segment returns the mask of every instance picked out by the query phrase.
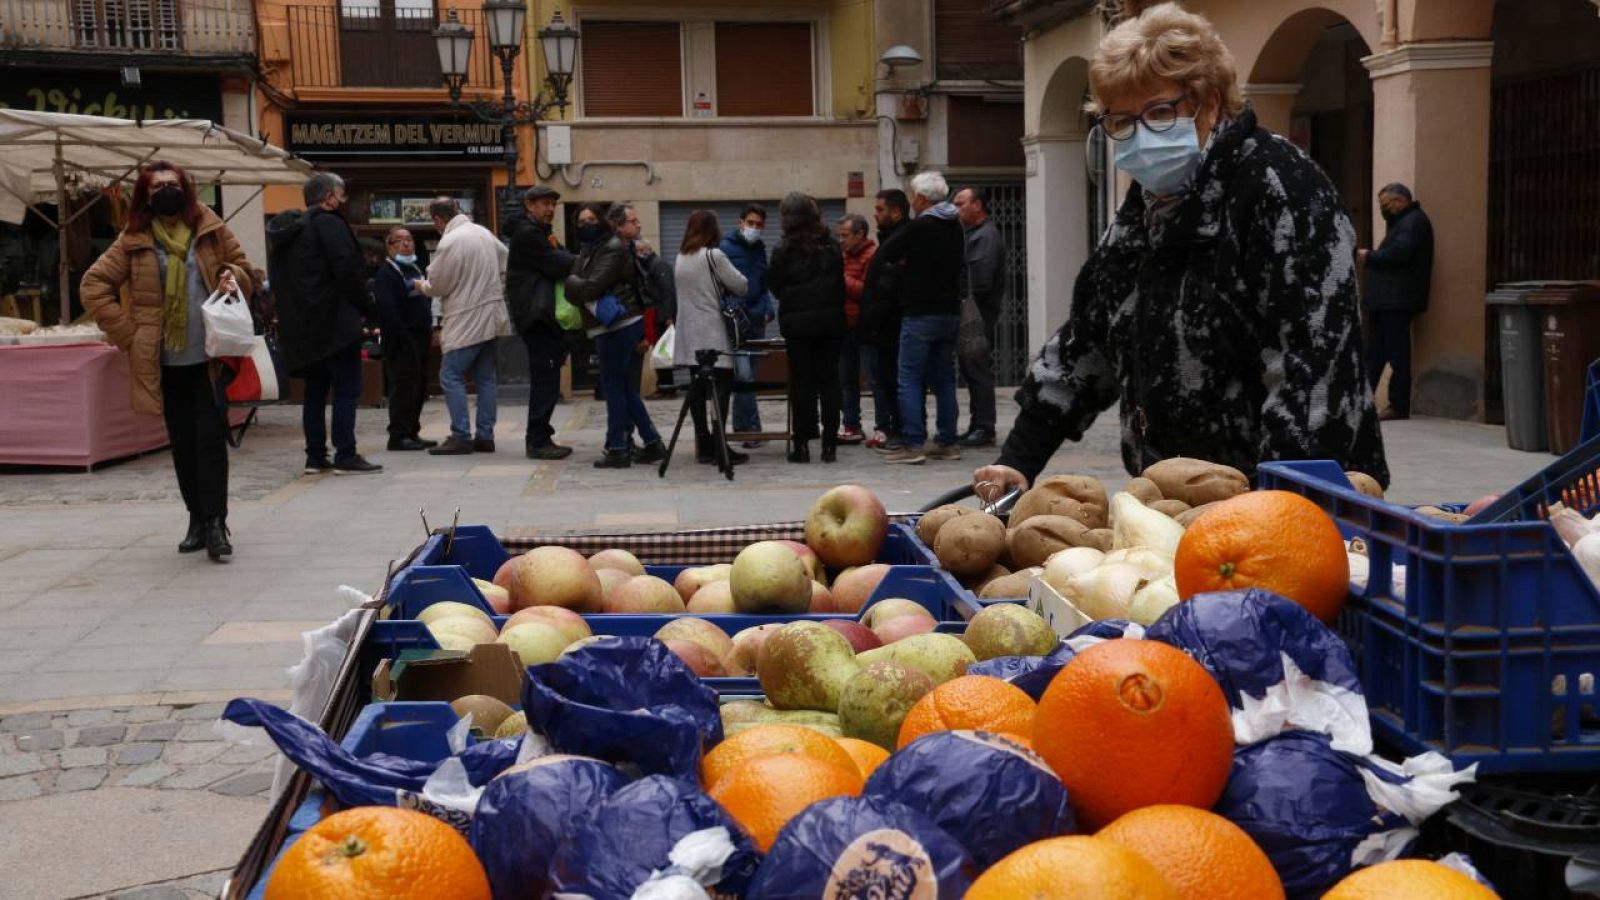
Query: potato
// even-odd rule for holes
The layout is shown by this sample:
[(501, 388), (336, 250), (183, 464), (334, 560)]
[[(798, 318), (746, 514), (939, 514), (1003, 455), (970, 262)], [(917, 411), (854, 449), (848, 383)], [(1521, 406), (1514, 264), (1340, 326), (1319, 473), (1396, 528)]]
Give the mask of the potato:
[(1470, 518), (1463, 513), (1449, 512), (1433, 506), (1416, 507), (1415, 511), (1429, 517), (1453, 524), (1460, 524), (1466, 522)]
[(978, 510), (967, 507), (963, 507), (952, 504), (946, 504), (924, 513), (918, 521), (916, 528), (918, 538), (929, 547), (933, 546), (938, 532), (942, 525), (954, 517), (977, 513)]
[(1134, 496), (1147, 506), (1164, 499), (1158, 486), (1148, 478), (1142, 477), (1136, 477), (1127, 482), (1123, 489)]
[(978, 512), (967, 515), (958, 515), (948, 520), (939, 528), (933, 546), (936, 557), (945, 569), (959, 576), (982, 574), (994, 566), (1005, 546), (1005, 527), (996, 516)]
[(1177, 499), (1193, 507), (1229, 498), (1247, 492), (1250, 488), (1248, 478), (1236, 468), (1191, 458), (1177, 457), (1160, 461), (1146, 469), (1142, 474), (1156, 484), (1164, 499)]
[(1190, 506), (1182, 501), (1173, 499), (1162, 499), (1149, 504), (1148, 507), (1175, 519), (1176, 517), (1189, 510)]
[(1354, 488), (1359, 492), (1378, 499), (1384, 499), (1384, 490), (1375, 479), (1364, 473), (1353, 471), (1346, 471), (1346, 475)]
[(1031, 518), (1021, 525), (1010, 529), (1007, 535), (1007, 548), (1010, 558), (1019, 569), (1042, 565), (1054, 552), (1071, 547), (1085, 545), (1090, 529), (1077, 520), (1063, 515), (1038, 515)]
[(1014, 529), (1036, 515), (1062, 515), (1076, 520), (1091, 529), (1103, 527), (1107, 524), (1108, 499), (1104, 486), (1094, 477), (1070, 475), (1055, 475), (1043, 479), (1021, 497), (1013, 508), (1010, 517), (1010, 525)]
[(1032, 580), (1043, 570), (1036, 568), (1030, 568), (990, 581), (977, 591), (977, 596), (984, 599), (996, 599), (1024, 597), (1028, 596)]
[(1004, 565), (997, 563), (981, 575), (961, 579), (962, 585), (976, 592), (989, 582), (1010, 575), (1012, 571)]
[(1113, 531), (1109, 528), (1095, 528), (1085, 533), (1082, 546), (1089, 546), (1104, 552), (1111, 552), (1113, 540)]
[(1216, 503), (1209, 503), (1191, 508), (1174, 517), (1177, 522), (1186, 528), (1201, 516), (1205, 514)]

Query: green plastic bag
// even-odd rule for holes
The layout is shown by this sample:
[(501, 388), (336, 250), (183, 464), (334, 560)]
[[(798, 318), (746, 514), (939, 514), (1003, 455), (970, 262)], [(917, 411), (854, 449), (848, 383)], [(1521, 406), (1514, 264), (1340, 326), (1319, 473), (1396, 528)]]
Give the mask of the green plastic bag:
[(558, 280), (555, 285), (555, 314), (558, 325), (564, 331), (576, 331), (582, 329), (582, 319), (580, 311), (566, 299), (564, 283)]

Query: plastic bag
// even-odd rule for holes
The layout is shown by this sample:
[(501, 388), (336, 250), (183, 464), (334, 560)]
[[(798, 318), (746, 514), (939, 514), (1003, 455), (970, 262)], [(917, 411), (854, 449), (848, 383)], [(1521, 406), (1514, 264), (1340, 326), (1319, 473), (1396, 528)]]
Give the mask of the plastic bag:
[(761, 860), (754, 844), (720, 806), (694, 782), (662, 775), (643, 778), (616, 791), (563, 837), (550, 870), (551, 887), (556, 897), (586, 897), (604, 900), (661, 894), (645, 885), (688, 878), (720, 897), (743, 897)]
[(562, 331), (577, 331), (582, 329), (582, 318), (580, 310), (566, 298), (564, 281), (558, 279), (555, 284), (555, 320)]
[(862, 795), (890, 798), (920, 811), (958, 839), (983, 869), (1024, 845), (1073, 831), (1076, 824), (1066, 788), (1044, 760), (1033, 751), (1000, 735), (979, 731), (958, 730), (935, 733), (919, 738), (881, 763), (867, 781)]
[(248, 303), (240, 291), (236, 288), (231, 292), (214, 291), (202, 305), (201, 312), (204, 326), (206, 355), (211, 358), (232, 357), (250, 357), (255, 347), (254, 322), (250, 312)]
[(1343, 640), (1298, 604), (1268, 590), (1251, 589), (1198, 595), (1172, 609), (1146, 630), (1147, 639), (1163, 641), (1188, 653), (1213, 675), (1229, 701), (1236, 743), (1246, 745), (1295, 728), (1330, 734), (1336, 750), (1359, 754), (1372, 753), (1373, 745), (1368, 710), (1354, 662)]
[(484, 866), (495, 900), (542, 900), (549, 886), (549, 869), (561, 838), (628, 781), (614, 766), (592, 759), (564, 755), (542, 757), (509, 769), (492, 779), (483, 791), (476, 808), (468, 839)]
[(695, 777), (703, 750), (722, 740), (722, 725), (717, 695), (661, 642), (649, 637), (609, 637), (570, 652), (553, 662), (530, 667), (523, 691), (523, 705), (531, 729), (545, 735), (557, 750), (635, 766), (640, 772)]
[(1246, 831), (1270, 858), (1289, 897), (1317, 897), (1357, 867), (1400, 857), (1418, 837), (1415, 825), (1456, 797), (1452, 786), (1473, 777), (1474, 768), (1455, 773), (1438, 754), (1426, 754), (1398, 767), (1372, 757), (1336, 751), (1327, 735), (1293, 730), (1236, 751), (1229, 781), (1214, 810)]
[(784, 827), (757, 873), (747, 896), (752, 900), (810, 900), (822, 897), (910, 897), (943, 900), (958, 900), (965, 894), (976, 866), (960, 841), (922, 812), (885, 796), (836, 797), (812, 804)]
[(658, 339), (652, 349), (651, 354), (652, 367), (657, 369), (674, 367), (675, 345), (675, 324), (668, 326)]

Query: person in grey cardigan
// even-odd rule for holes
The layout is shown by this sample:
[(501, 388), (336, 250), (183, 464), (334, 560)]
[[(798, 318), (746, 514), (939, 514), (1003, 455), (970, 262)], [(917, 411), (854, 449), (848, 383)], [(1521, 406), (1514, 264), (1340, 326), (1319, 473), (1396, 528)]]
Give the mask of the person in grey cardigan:
[[(707, 349), (732, 350), (721, 312), (721, 298), (726, 293), (742, 298), (748, 289), (748, 280), (718, 246), (721, 236), (716, 214), (708, 210), (696, 210), (689, 218), (674, 269), (678, 308), (675, 323), (674, 367), (695, 367), (697, 351)], [(698, 463), (715, 463), (717, 450), (707, 417), (706, 404), (711, 398), (697, 385), (690, 399), (696, 437), (696, 456)], [(734, 364), (731, 356), (720, 356), (715, 365), (715, 376), (718, 387), (718, 412), (722, 422), (727, 422)], [(748, 461), (748, 456), (728, 448), (728, 458), (735, 464)]]
[(981, 321), (981, 341), (975, 335), (969, 339), (964, 321), (962, 334), (958, 341), (958, 360), (961, 373), (969, 386), (969, 428), (959, 442), (966, 447), (992, 446), (996, 438), (996, 403), (993, 349), (996, 337), (996, 326), (1007, 297), (1007, 286), (1004, 267), (1006, 248), (998, 228), (989, 214), (989, 200), (986, 192), (980, 187), (965, 187), (954, 196), (954, 203), (964, 229), (969, 291)]

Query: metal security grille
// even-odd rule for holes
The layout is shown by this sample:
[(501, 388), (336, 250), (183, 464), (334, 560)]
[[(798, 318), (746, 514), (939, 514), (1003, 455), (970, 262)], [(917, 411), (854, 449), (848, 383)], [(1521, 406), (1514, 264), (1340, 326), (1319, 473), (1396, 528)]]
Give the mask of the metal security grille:
[[(1035, 349), (1027, 328), (1028, 293), (1027, 289), (1026, 210), (1024, 184), (1020, 181), (986, 182), (981, 181), (961, 182), (981, 185), (989, 196), (990, 216), (995, 222), (1004, 241), (1006, 252), (1005, 270), (1008, 288), (1007, 300), (996, 327), (997, 335), (994, 357), (998, 385), (1020, 385)], [(1042, 343), (1045, 336), (1040, 335), (1036, 342)]]

